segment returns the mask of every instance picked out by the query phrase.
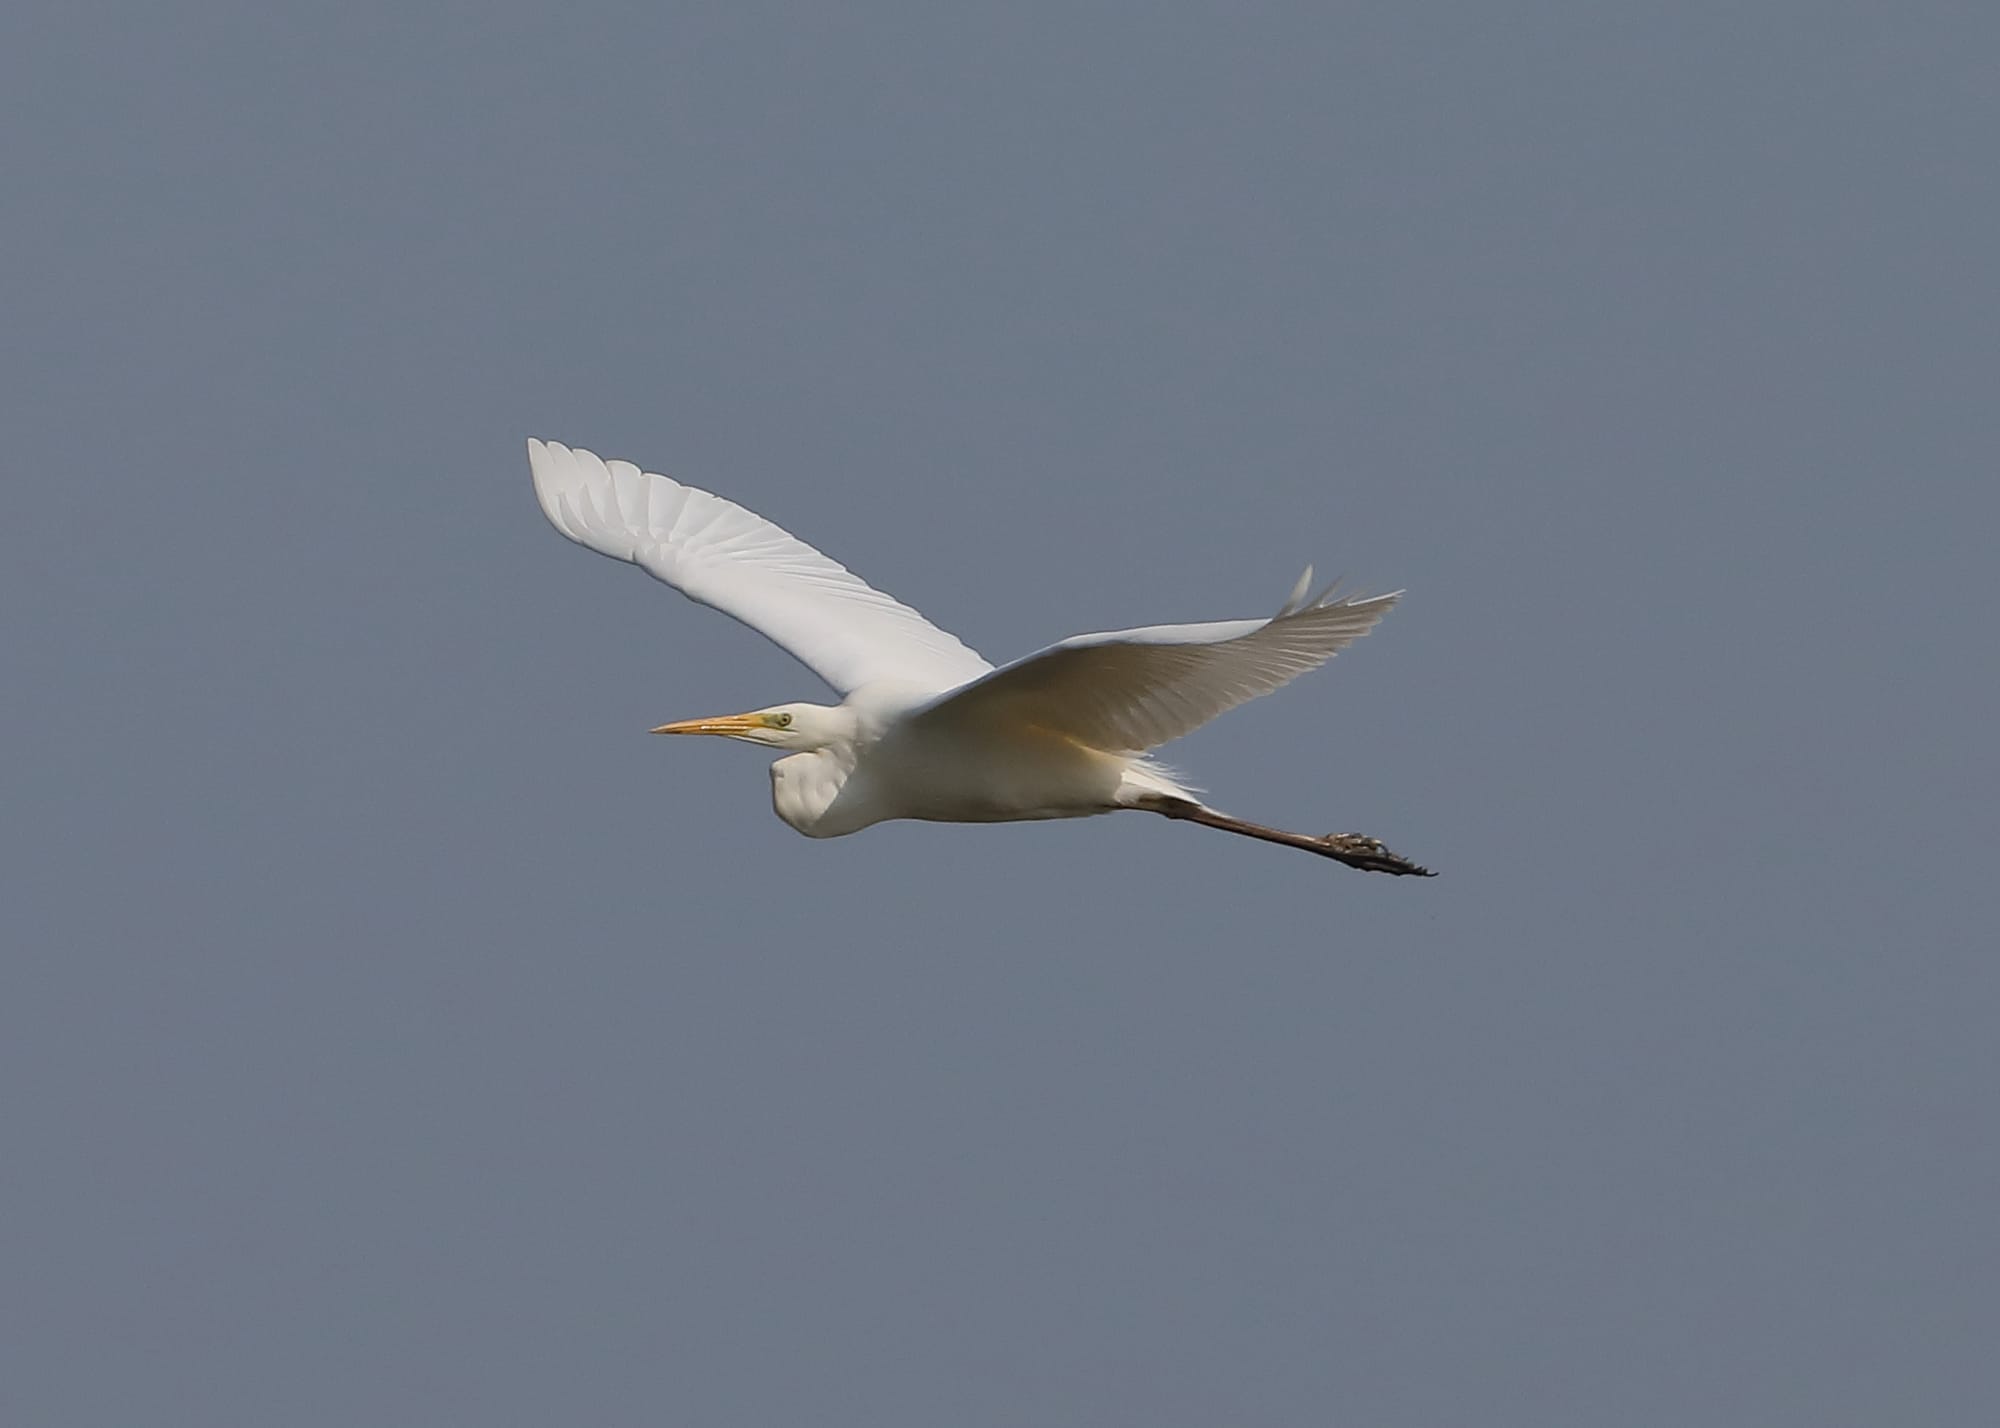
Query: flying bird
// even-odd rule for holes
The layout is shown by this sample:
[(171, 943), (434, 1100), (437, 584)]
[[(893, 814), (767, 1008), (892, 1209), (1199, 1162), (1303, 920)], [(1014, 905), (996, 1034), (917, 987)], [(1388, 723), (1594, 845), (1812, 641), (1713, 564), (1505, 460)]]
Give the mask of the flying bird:
[(716, 734), (781, 751), (771, 768), (774, 810), (782, 820), (807, 837), (840, 837), (889, 819), (989, 822), (1077, 817), (1126, 810), (1149, 812), (1319, 854), (1359, 869), (1403, 875), (1432, 875), (1371, 837), (1350, 833), (1309, 836), (1248, 822), (1212, 809), (1147, 752), (1323, 663), (1374, 627), (1402, 592), (1364, 598), (1312, 590), (1310, 566), (1275, 616), (1257, 619), (1160, 626), (1079, 635), (997, 668), (953, 636), (774, 524), (719, 496), (584, 450), (530, 439), (528, 459), (542, 511), (562, 535), (598, 553), (637, 565), (666, 584), (756, 630), (798, 659), (842, 697), (841, 704), (786, 703), (744, 713), (663, 723), (653, 734)]

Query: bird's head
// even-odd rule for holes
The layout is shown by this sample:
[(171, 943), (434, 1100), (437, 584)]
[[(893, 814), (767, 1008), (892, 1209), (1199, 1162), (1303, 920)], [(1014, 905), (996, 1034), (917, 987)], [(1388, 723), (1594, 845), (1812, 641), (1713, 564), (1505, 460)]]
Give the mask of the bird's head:
[(806, 703), (790, 703), (741, 714), (685, 720), (661, 725), (649, 731), (656, 734), (698, 734), (717, 735), (796, 752), (819, 750), (849, 735), (846, 710)]

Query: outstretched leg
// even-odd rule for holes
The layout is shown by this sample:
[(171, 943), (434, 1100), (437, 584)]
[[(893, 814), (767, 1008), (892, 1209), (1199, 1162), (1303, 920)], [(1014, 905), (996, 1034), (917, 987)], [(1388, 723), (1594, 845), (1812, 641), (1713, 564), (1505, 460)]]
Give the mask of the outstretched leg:
[(1310, 852), (1333, 859), (1356, 869), (1401, 875), (1436, 876), (1433, 872), (1388, 850), (1379, 840), (1361, 834), (1339, 833), (1315, 837), (1289, 832), (1231, 817), (1191, 800), (1158, 794), (1144, 794), (1129, 806)]

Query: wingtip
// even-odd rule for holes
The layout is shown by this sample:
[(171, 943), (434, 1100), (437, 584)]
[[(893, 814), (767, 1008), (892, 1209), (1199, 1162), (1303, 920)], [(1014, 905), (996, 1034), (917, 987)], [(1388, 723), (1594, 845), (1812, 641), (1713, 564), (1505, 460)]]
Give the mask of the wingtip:
[(1308, 566), (1285, 603), (1274, 618), (1282, 618), (1307, 612), (1332, 609), (1365, 609), (1377, 606), (1386, 608), (1394, 605), (1406, 592), (1400, 589), (1380, 594), (1344, 594), (1340, 592), (1346, 578), (1339, 575), (1308, 596), (1306, 592), (1311, 584), (1313, 568)]
[(1305, 607), (1308, 593), (1312, 585), (1314, 570), (1313, 564), (1308, 563), (1279, 609), (1276, 618), (1283, 618)]
[(580, 539), (578, 530), (566, 516), (561, 495), (564, 484), (561, 456), (567, 452), (560, 444), (530, 437), (526, 443), (532, 483), (545, 518), (563, 535), (572, 540)]
[(1377, 594), (1366, 594), (1340, 595), (1331, 586), (1315, 603), (1315, 608), (1329, 608), (1364, 609), (1375, 606), (1393, 606), (1406, 591), (1398, 590)]

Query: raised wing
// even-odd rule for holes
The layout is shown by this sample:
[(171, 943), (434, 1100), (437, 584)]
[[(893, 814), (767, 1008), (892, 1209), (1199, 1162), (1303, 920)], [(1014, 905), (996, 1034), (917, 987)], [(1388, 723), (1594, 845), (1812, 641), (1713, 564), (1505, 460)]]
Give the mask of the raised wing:
[(919, 716), (926, 720), (1015, 723), (1035, 726), (1107, 752), (1136, 753), (1178, 738), (1241, 703), (1275, 690), (1372, 630), (1402, 592), (1366, 598), (1305, 597), (1310, 571), (1285, 607), (1272, 619), (1161, 626), (1077, 636), (1015, 662), (937, 700)]
[(665, 583), (755, 629), (805, 664), (843, 696), (868, 683), (891, 680), (941, 693), (989, 672), (993, 666), (963, 643), (772, 523), (723, 498), (620, 461), (605, 462), (589, 451), (531, 439), (527, 445), (535, 489), (546, 517), (564, 536), (599, 553), (638, 565)]

